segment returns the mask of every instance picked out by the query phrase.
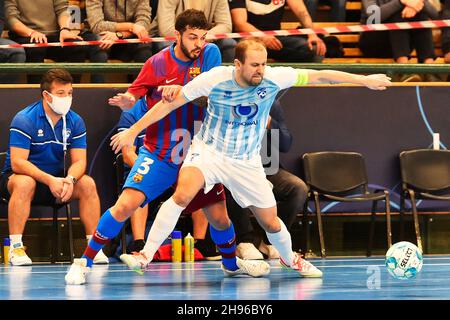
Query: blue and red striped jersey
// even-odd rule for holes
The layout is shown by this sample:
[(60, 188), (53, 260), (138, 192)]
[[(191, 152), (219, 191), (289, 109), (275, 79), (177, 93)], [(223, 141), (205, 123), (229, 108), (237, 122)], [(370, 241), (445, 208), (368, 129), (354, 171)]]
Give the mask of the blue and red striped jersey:
[[(161, 93), (157, 91), (158, 86), (165, 85), (184, 85), (201, 73), (209, 70), (221, 64), (221, 57), (219, 49), (216, 45), (208, 43), (204, 46), (200, 55), (197, 59), (189, 61), (182, 61), (176, 58), (174, 51), (174, 45), (169, 46), (147, 60), (139, 74), (128, 90), (131, 94), (142, 96), (146, 95), (147, 106), (150, 110), (155, 104), (161, 100)], [(163, 119), (147, 128), (144, 140), (144, 145), (149, 151), (158, 156), (158, 159), (170, 162), (177, 162), (172, 159), (173, 150), (179, 157), (178, 148), (174, 150), (176, 146), (182, 144), (189, 132), (191, 138), (194, 132), (194, 121), (202, 121), (205, 113), (204, 109), (190, 102), (174, 111)]]

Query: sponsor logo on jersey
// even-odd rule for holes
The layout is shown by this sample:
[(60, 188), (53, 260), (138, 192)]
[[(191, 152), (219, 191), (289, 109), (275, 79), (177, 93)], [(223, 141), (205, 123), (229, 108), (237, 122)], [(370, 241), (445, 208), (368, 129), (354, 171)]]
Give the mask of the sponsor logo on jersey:
[(249, 120), (251, 119), (257, 114), (258, 110), (258, 105), (255, 103), (250, 103), (252, 104), (244, 105), (240, 104), (233, 107), (233, 115), (237, 118), (245, 118), (245, 120)]

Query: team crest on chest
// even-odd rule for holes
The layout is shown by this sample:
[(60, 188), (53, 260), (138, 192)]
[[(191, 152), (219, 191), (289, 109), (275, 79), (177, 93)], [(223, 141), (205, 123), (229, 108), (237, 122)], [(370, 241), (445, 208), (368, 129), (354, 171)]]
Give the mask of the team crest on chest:
[(201, 73), (200, 68), (201, 67), (190, 67), (189, 70), (189, 75), (191, 78), (195, 78), (197, 76)]
[(267, 91), (266, 88), (260, 88), (257, 90), (257, 94), (262, 100), (266, 95)]

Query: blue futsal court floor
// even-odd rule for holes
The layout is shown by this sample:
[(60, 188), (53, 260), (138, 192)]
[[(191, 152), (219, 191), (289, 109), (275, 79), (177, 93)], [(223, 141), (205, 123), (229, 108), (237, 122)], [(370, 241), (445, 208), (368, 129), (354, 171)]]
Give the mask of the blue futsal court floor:
[(282, 269), (276, 260), (270, 261), (272, 271), (268, 277), (260, 278), (241, 277), (237, 278), (225, 278), (220, 268), (220, 262), (170, 263), (153, 263), (150, 270), (141, 276), (129, 270), (124, 264), (116, 263), (104, 266), (94, 266), (88, 277), (88, 284), (81, 286), (66, 286), (64, 280), (69, 264), (37, 264), (30, 267), (20, 267), (4, 266), (0, 267), (0, 300), (187, 300), (371, 300), (450, 299), (450, 256), (425, 256), (423, 268), (416, 278), (408, 280), (396, 280), (387, 273), (383, 257), (365, 258), (341, 258), (309, 259), (324, 272), (324, 277), (320, 279), (299, 278), (296, 273)]

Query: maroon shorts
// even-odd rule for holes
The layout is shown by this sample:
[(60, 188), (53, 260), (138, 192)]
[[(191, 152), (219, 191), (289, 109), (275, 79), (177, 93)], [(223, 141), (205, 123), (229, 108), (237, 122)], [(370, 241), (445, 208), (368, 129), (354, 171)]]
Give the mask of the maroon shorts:
[(218, 202), (226, 200), (223, 184), (217, 184), (205, 195), (203, 189), (201, 189), (187, 207), (183, 210), (182, 214), (189, 214), (202, 208), (208, 207), (208, 206)]

